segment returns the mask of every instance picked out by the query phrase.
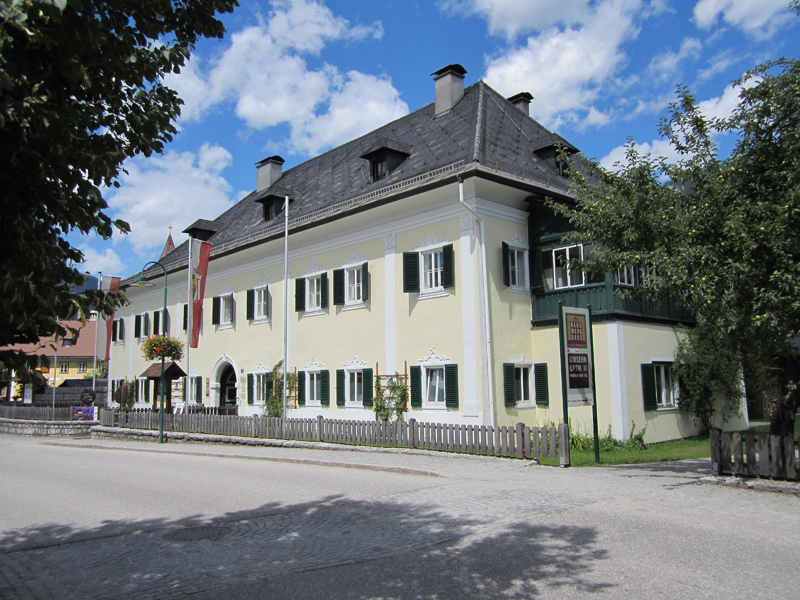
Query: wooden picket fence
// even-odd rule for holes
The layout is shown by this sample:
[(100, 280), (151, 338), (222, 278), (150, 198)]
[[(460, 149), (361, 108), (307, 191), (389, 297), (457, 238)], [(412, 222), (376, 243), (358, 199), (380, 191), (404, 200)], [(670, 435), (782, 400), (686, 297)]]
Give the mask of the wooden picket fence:
[[(164, 415), (164, 431), (186, 432), (290, 440), (296, 440), (434, 450), (447, 452), (526, 459), (543, 457), (558, 458), (563, 466), (568, 466), (570, 462), (568, 425), (562, 423), (555, 427), (529, 427), (521, 423), (513, 426), (464, 425), (420, 422), (413, 418), (403, 422), (386, 422), (317, 418), (275, 418), (256, 416), (231, 416), (200, 413)], [(103, 426), (156, 431), (159, 427), (159, 416), (157, 412), (146, 410), (101, 409), (99, 421)]]
[(799, 437), (796, 441), (790, 436), (782, 436), (735, 432), (723, 432), (717, 428), (713, 428), (710, 433), (712, 462), (712, 473), (716, 475), (730, 475), (778, 479), (797, 480), (800, 469), (800, 459), (798, 455)]
[(71, 421), (73, 418), (73, 406), (56, 406), (54, 410), (52, 406), (36, 406), (14, 402), (10, 402), (0, 406), (0, 418), (23, 420), (64, 421)]

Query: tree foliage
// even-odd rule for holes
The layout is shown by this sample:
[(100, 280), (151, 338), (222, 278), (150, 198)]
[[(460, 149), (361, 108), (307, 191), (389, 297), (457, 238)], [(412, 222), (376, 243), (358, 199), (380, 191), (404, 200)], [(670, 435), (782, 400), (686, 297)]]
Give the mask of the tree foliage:
[[(555, 212), (568, 216), (577, 231), (567, 237), (570, 242), (596, 242), (604, 246), (597, 263), (576, 261), (574, 266), (598, 273), (633, 266), (640, 275), (639, 285), (628, 293), (642, 299), (673, 297), (691, 311), (705, 328), (714, 329), (721, 357), (729, 344), (739, 351), (756, 346), (768, 356), (800, 333), (800, 60), (782, 58), (756, 67), (733, 84), (741, 88), (739, 103), (730, 118), (706, 118), (688, 88), (679, 85), (677, 98), (658, 128), (681, 158), (673, 162), (641, 153), (631, 140), (626, 147), (626, 157), (615, 172), (607, 170), (594, 161), (585, 161), (569, 175), (576, 200), (574, 207), (550, 203)], [(736, 146), (728, 158), (719, 158), (714, 136), (728, 133), (737, 135)], [(797, 0), (791, 6), (800, 10)]]
[[(220, 38), (225, 30), (215, 14), (232, 10), (237, 0), (6, 0), (0, 4), (0, 200), (4, 211), (0, 220), (0, 261), (2, 284), (0, 290), (0, 346), (37, 341), (39, 337), (65, 333), (56, 318), (88, 314), (89, 305), (107, 313), (123, 300), (94, 291), (77, 294), (70, 291), (84, 280), (75, 266), (83, 261), (83, 253), (64, 238), (73, 230), (109, 238), (114, 229), (127, 233), (128, 224), (108, 217), (101, 189), (117, 185), (122, 162), (131, 157), (161, 152), (176, 132), (173, 122), (179, 115), (181, 101), (175, 92), (161, 83), (165, 73), (177, 73), (200, 37)], [(0, 362), (17, 369), (35, 366), (35, 360), (7, 351), (0, 353)]]

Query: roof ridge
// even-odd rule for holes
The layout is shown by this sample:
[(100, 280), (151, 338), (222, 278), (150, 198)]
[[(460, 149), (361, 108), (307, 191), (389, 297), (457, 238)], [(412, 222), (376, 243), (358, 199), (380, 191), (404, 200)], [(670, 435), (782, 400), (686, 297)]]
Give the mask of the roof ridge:
[(472, 162), (476, 162), (481, 163), (480, 151), (483, 123), (483, 112), (484, 84), (483, 80), (479, 80), (479, 93), (475, 129), (473, 153)]

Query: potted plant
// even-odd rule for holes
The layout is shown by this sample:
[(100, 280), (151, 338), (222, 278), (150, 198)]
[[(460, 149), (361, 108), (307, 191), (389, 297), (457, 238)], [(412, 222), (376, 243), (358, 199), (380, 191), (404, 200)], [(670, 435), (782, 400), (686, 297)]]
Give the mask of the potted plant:
[(164, 359), (174, 361), (180, 361), (183, 355), (184, 349), (184, 344), (179, 340), (166, 335), (156, 335), (147, 337), (142, 343), (142, 350), (144, 358), (149, 361), (160, 359)]

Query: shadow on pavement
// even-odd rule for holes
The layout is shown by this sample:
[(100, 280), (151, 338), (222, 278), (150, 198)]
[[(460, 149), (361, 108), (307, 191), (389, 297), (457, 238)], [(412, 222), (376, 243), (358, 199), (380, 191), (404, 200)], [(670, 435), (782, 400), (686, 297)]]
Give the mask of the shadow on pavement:
[[(197, 600), (223, 597), (227, 600), (251, 598), (355, 599), (378, 598), (440, 599), (451, 598), (527, 598), (538, 595), (544, 587), (599, 592), (612, 585), (591, 581), (592, 564), (609, 556), (598, 544), (596, 529), (590, 527), (534, 525), (529, 523), (510, 524), (487, 535), (481, 527), (493, 521), (449, 515), (432, 506), (396, 502), (356, 501), (332, 496), (324, 500), (290, 505), (266, 504), (253, 511), (224, 514), (212, 519), (197, 517), (178, 520), (150, 519), (137, 521), (110, 521), (89, 530), (75, 530), (68, 526), (53, 524), (6, 532), (0, 543), (0, 586), (27, 585), (26, 577), (34, 578), (37, 589), (57, 593), (80, 586), (82, 599), (115, 597), (119, 599), (191, 594)], [(216, 540), (182, 543), (165, 540), (162, 532), (210, 524), (225, 524), (231, 533)], [(75, 574), (71, 565), (95, 562), (99, 554), (108, 558), (96, 572), (97, 581), (89, 582)]]
[(629, 476), (647, 475), (657, 477), (670, 477), (674, 476), (690, 480), (711, 475), (711, 458), (702, 458), (677, 461), (667, 461), (656, 463), (621, 465), (610, 466), (604, 467), (609, 470)]

